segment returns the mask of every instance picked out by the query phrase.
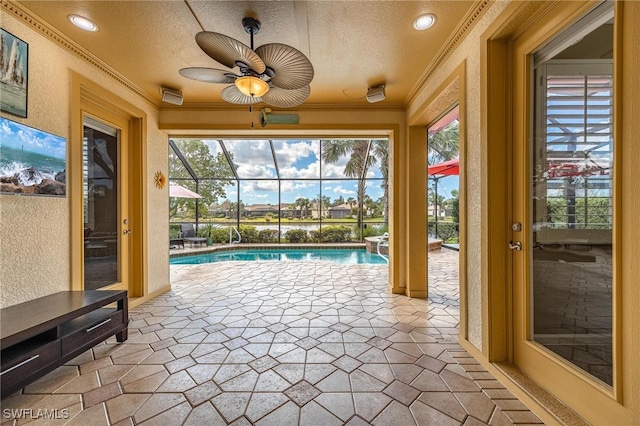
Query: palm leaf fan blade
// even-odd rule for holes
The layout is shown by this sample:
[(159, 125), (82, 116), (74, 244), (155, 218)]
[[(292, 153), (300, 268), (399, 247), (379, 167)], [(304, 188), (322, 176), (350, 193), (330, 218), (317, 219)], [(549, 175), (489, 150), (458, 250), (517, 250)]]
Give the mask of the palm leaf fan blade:
[(268, 104), (280, 108), (285, 108), (297, 106), (305, 101), (308, 97), (310, 93), (310, 86), (308, 85), (295, 90), (287, 90), (277, 87), (273, 87), (266, 93), (262, 96), (262, 100)]
[(211, 83), (217, 83), (224, 84), (233, 83), (235, 80), (235, 75), (224, 70), (202, 67), (191, 67), (187, 68), (179, 69), (179, 73), (183, 76), (193, 80)]
[(257, 47), (256, 52), (268, 67), (274, 70), (275, 74), (271, 80), (272, 85), (289, 90), (300, 89), (307, 85), (312, 81), (314, 74), (313, 66), (307, 57), (300, 51), (290, 46), (278, 43), (272, 43)]
[(204, 31), (196, 34), (196, 41), (202, 50), (213, 59), (230, 68), (235, 67), (237, 61), (243, 62), (250, 68), (258, 73), (263, 73), (266, 67), (262, 59), (252, 50), (247, 46), (241, 42), (225, 35), (213, 32)]
[(252, 97), (244, 95), (235, 85), (227, 87), (221, 91), (221, 97), (226, 101), (230, 103), (244, 105), (248, 105), (260, 102), (263, 100), (259, 97)]

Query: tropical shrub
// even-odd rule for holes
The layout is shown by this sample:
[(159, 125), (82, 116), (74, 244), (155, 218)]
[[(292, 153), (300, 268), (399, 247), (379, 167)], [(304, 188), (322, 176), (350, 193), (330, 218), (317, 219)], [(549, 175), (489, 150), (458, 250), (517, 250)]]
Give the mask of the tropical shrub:
[(438, 221), (438, 230), (436, 235), (436, 222), (428, 222), (428, 234), (444, 241), (452, 243), (458, 242), (459, 238), (458, 223), (450, 222), (442, 222)]
[(303, 243), (308, 241), (308, 237), (306, 231), (302, 229), (292, 229), (294, 230), (290, 230), (285, 233), (285, 240), (290, 243)]
[(314, 230), (310, 231), (310, 237), (312, 242), (323, 243), (330, 243), (349, 242), (351, 235), (351, 229), (347, 226), (340, 225), (338, 226), (328, 226), (324, 227), (320, 230)]
[(201, 227), (199, 228), (198, 233), (200, 237), (207, 238), (212, 237), (213, 232), (217, 227), (218, 226), (212, 223), (208, 222), (207, 223), (203, 223)]
[(275, 243), (279, 242), (279, 232), (278, 230), (268, 229), (263, 229), (258, 232), (258, 239), (260, 243)]
[[(383, 234), (388, 231), (388, 227), (386, 225), (376, 226), (372, 226), (370, 225), (365, 228), (363, 228), (362, 233), (362, 238), (372, 237), (375, 236), (379, 236)], [(359, 229), (357, 225), (352, 228), (352, 234), (357, 237), (359, 234)]]
[(452, 200), (452, 211), (451, 215), (452, 217), (452, 221), (456, 223), (459, 223), (459, 197), (457, 197)]
[(180, 236), (181, 229), (179, 224), (170, 224), (169, 226), (170, 238), (179, 238)]
[(322, 242), (322, 234), (320, 230), (313, 230), (309, 231), (309, 238), (311, 242), (318, 243)]
[(241, 236), (241, 243), (256, 243), (260, 242), (257, 229), (255, 226), (247, 225), (240, 225), (239, 232)]
[(225, 228), (215, 227), (211, 233), (211, 237), (213, 238), (213, 242), (216, 243), (228, 243), (229, 239), (229, 227)]

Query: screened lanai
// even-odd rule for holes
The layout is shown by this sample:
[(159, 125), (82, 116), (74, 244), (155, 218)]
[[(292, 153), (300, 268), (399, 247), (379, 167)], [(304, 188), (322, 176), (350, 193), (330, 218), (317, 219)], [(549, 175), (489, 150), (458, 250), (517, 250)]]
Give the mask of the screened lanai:
[(213, 234), (214, 242), (228, 242), (236, 233), (229, 230), (235, 228), (241, 234), (243, 243), (267, 243), (340, 242), (361, 241), (368, 236), (381, 235), (387, 231), (388, 215), (388, 141), (384, 139), (250, 139), (174, 138), (169, 141), (169, 180), (198, 193), (202, 198), (170, 198), (170, 229), (173, 237), (179, 232), (180, 224), (193, 224), (200, 234)]

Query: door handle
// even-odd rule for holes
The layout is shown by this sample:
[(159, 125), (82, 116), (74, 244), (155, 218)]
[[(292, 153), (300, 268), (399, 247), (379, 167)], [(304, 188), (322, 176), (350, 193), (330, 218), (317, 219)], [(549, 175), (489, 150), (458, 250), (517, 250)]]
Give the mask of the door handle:
[(510, 241), (509, 244), (509, 249), (513, 250), (520, 251), (522, 250), (522, 246), (521, 242), (517, 241), (515, 243), (512, 241)]

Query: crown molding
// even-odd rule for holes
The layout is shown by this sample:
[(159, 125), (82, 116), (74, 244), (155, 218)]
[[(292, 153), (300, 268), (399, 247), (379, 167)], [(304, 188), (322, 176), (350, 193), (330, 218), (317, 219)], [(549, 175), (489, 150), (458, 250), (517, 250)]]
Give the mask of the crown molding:
[(74, 42), (23, 8), (18, 4), (10, 0), (0, 0), (0, 6), (3, 11), (13, 16), (20, 21), (56, 44), (88, 63), (119, 83), (155, 107), (159, 108), (157, 101), (128, 79), (91, 53)]
[(408, 107), (425, 85), (427, 81), (456, 48), (460, 44), (482, 16), (492, 2), (491, 0), (479, 0), (474, 8), (471, 9), (452, 34), (442, 46), (432, 61), (423, 72), (405, 101), (405, 107)]

